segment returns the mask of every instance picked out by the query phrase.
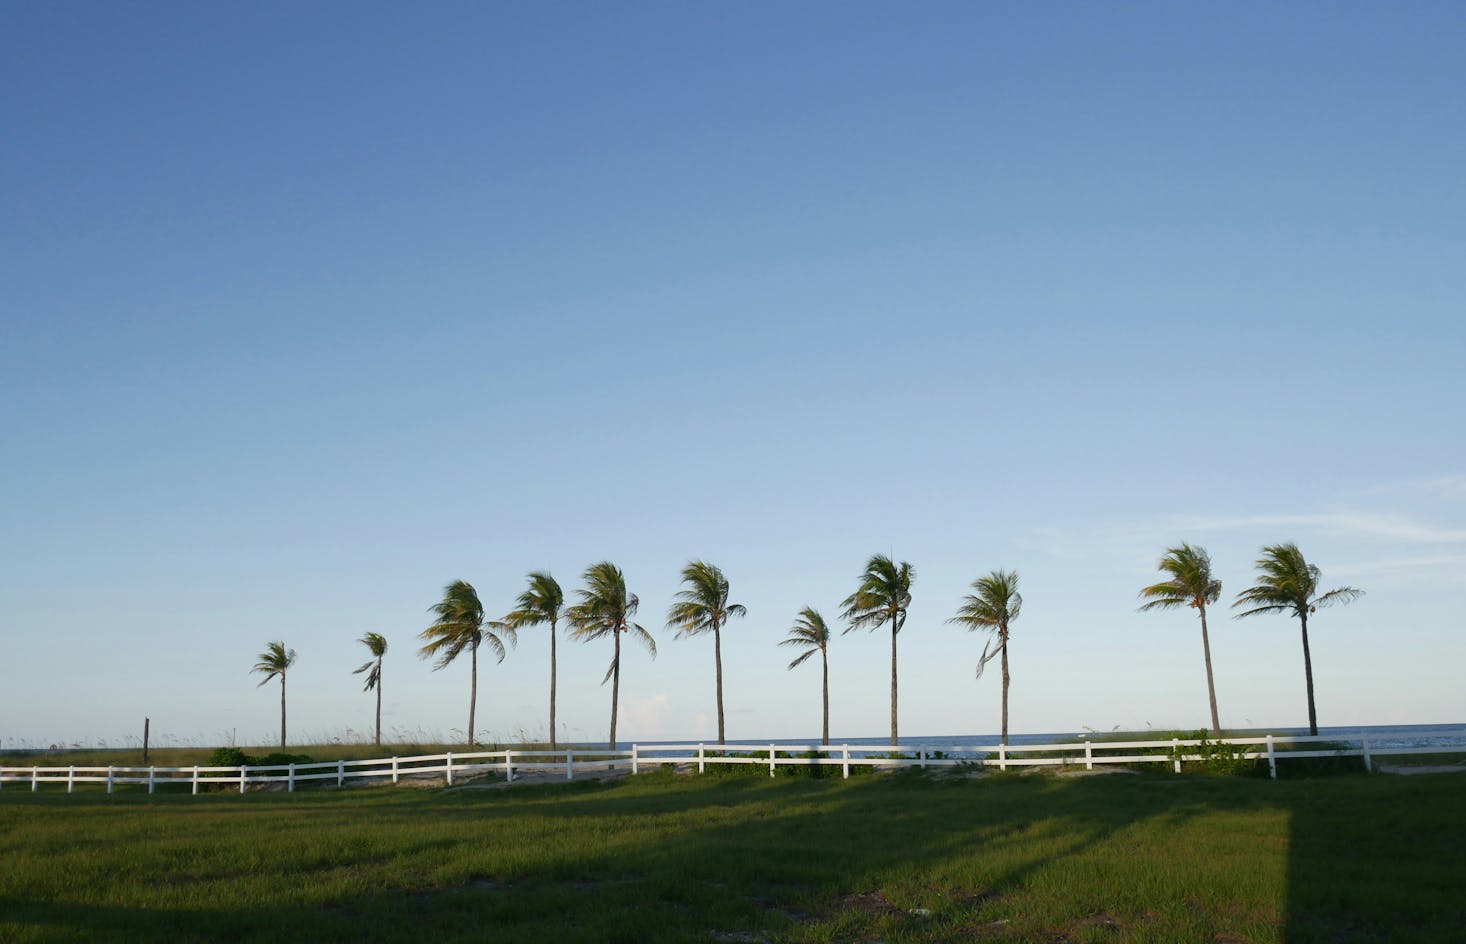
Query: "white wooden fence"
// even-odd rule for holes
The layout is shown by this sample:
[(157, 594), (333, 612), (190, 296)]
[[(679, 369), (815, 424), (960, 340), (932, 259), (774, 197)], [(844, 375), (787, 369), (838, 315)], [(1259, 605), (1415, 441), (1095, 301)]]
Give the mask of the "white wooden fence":
[[(677, 765), (705, 772), (709, 765), (766, 765), (772, 778), (780, 767), (839, 767), (845, 778), (857, 767), (937, 769), (968, 765), (1006, 769), (1030, 766), (1093, 770), (1098, 765), (1161, 763), (1180, 773), (1184, 764), (1205, 761), (1206, 755), (1194, 752), (1204, 742), (1193, 739), (1089, 741), (1029, 745), (911, 746), (747, 744), (634, 745), (628, 750), (505, 750), (254, 767), (0, 766), (0, 789), (13, 783), (37, 792), (42, 784), (64, 784), (70, 793), (80, 784), (105, 784), (109, 794), (119, 785), (146, 785), (150, 794), (160, 785), (187, 784), (195, 795), (202, 786), (236, 788), (241, 792), (277, 783), (294, 792), (298, 783), (322, 782), (343, 786), (349, 781), (443, 780), (449, 787), (474, 776), (501, 776), (508, 782), (524, 772), (543, 771), (572, 781), (578, 772), (622, 768), (633, 774), (648, 766)], [(1267, 761), (1271, 776), (1276, 779), (1279, 760), (1326, 757), (1360, 757), (1366, 770), (1373, 770), (1378, 757), (1426, 754), (1466, 754), (1466, 746), (1373, 747), (1367, 735), (1357, 740), (1358, 746), (1338, 747), (1355, 741), (1334, 736), (1269, 736), (1225, 739), (1208, 743), (1222, 745), (1242, 759)]]

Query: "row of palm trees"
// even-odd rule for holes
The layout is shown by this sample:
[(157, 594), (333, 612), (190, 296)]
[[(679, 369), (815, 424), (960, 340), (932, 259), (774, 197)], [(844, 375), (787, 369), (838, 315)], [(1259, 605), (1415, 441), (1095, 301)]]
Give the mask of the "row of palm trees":
[[(656, 658), (656, 640), (634, 620), (640, 600), (627, 590), (623, 572), (605, 560), (586, 568), (577, 602), (567, 608), (560, 584), (548, 572), (533, 571), (513, 610), (497, 621), (489, 619), (474, 587), (461, 579), (446, 586), (443, 599), (429, 608), (437, 617), (421, 634), (420, 658), (435, 660), (434, 671), (450, 665), (466, 651), (472, 664), (467, 742), (474, 744), (479, 646), (487, 644), (501, 662), (521, 629), (547, 625), (550, 632), (550, 749), (556, 750), (557, 627), (562, 620), (570, 625), (572, 637), (584, 642), (611, 636), (614, 651), (603, 682), (612, 682), (609, 746), (615, 750), (623, 634), (636, 638)], [(1364, 592), (1350, 586), (1319, 593), (1320, 569), (1308, 562), (1294, 543), (1265, 546), (1256, 562), (1257, 580), (1234, 599), (1237, 619), (1267, 613), (1285, 613), (1299, 618), (1302, 635), (1310, 734), (1318, 734), (1307, 619), (1320, 608), (1354, 601)], [(891, 626), (891, 744), (898, 744), (898, 639), (911, 602), (915, 571), (909, 563), (877, 554), (868, 560), (856, 590), (842, 602), (843, 632)], [(714, 643), (718, 744), (726, 743), (721, 635), (730, 620), (747, 615), (744, 605), (729, 602), (729, 582), (719, 567), (701, 560), (687, 563), (666, 620), (678, 638), (711, 633)], [(1017, 571), (995, 570), (974, 580), (954, 616), (945, 622), (992, 633), (976, 665), (978, 679), (991, 659), (1000, 659), (1002, 692), (1001, 743), (1008, 744), (1010, 676), (1008, 650), (1011, 625), (1019, 616), (1023, 604)], [(1220, 598), (1221, 588), (1206, 550), (1185, 543), (1167, 550), (1157, 566), (1166, 579), (1140, 590), (1141, 611), (1187, 607), (1196, 609), (1200, 618), (1212, 727), (1220, 735), (1206, 608)], [(819, 653), (822, 667), (822, 743), (829, 744), (828, 648), (832, 629), (817, 609), (804, 607), (780, 645), (804, 649), (787, 667), (792, 670)], [(297, 653), (271, 641), (252, 670), (264, 676), (260, 686), (278, 676), (281, 684), (281, 747), (285, 745), (285, 681)], [(372, 657), (353, 672), (366, 675), (364, 690), (376, 692), (376, 743), (380, 744), (382, 668), (388, 640), (370, 631), (360, 638)]]

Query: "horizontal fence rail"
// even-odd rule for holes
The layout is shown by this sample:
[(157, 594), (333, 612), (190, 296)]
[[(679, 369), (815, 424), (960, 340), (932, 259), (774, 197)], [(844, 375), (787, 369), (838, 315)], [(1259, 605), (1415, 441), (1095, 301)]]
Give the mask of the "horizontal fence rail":
[(161, 785), (187, 785), (194, 795), (203, 787), (236, 789), (241, 793), (281, 784), (292, 793), (301, 784), (324, 783), (342, 787), (351, 782), (442, 781), (450, 787), (465, 779), (491, 777), (513, 782), (519, 773), (541, 771), (574, 779), (577, 773), (621, 769), (637, 775), (644, 768), (671, 765), (705, 773), (709, 766), (765, 765), (773, 778), (780, 767), (838, 767), (847, 779), (853, 768), (901, 769), (1054, 767), (1091, 770), (1108, 765), (1167, 764), (1178, 774), (1186, 763), (1203, 763), (1217, 755), (1196, 750), (1204, 747), (1238, 760), (1266, 760), (1274, 780), (1280, 760), (1328, 757), (1357, 757), (1372, 772), (1379, 757), (1431, 754), (1466, 754), (1466, 745), (1398, 747), (1372, 746), (1368, 737), (1266, 735), (1259, 737), (1071, 742), (1025, 745), (908, 746), (751, 744), (711, 745), (704, 743), (634, 746), (629, 749), (503, 750), (261, 766), (105, 766), (0, 766), (0, 790), (11, 784), (38, 791), (42, 785), (65, 785), (68, 794), (79, 784), (104, 784), (109, 794), (119, 785), (145, 785), (151, 794)]

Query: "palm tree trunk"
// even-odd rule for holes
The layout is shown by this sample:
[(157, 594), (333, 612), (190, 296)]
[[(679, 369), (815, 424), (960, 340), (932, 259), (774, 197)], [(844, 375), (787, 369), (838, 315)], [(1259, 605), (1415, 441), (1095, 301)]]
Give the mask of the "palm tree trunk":
[(1010, 677), (1007, 645), (1008, 641), (1006, 627), (1001, 631), (1002, 675), (1001, 745), (1007, 746), (1008, 742), (1009, 712), (1009, 693)]
[(612, 671), (613, 688), (610, 726), (609, 749), (613, 751), (617, 749), (616, 731), (619, 694), (619, 664), (620, 642), (620, 630), (613, 631), (614, 651)]
[(823, 704), (822, 745), (829, 746), (829, 703), (828, 680), (828, 670), (827, 655), (822, 648)]
[(377, 672), (376, 698), (375, 739), (374, 743), (379, 747), (381, 743), (381, 713), (382, 691), (381, 666), (381, 661), (379, 658)]
[(467, 744), (470, 749), (474, 746), (475, 712), (476, 708), (477, 662), (477, 642), (471, 646), (471, 694), (468, 724)]
[(897, 664), (897, 637), (898, 627), (897, 618), (892, 616), (892, 632), (891, 697), (891, 746), (899, 744), (898, 733), (898, 687)]
[(1220, 736), (1221, 732), (1214, 683), (1212, 663), (1210, 654), (1208, 630), (1204, 604), (1199, 609), (1201, 622), (1205, 663), (1207, 678), (1212, 726), (1215, 735)]
[(723, 679), (721, 661), (720, 629), (716, 619), (713, 624), (715, 640), (716, 686), (717, 717), (718, 725), (718, 745), (725, 745), (724, 705), (723, 700)]
[(551, 619), (551, 666), (550, 689), (550, 730), (549, 737), (550, 749), (553, 753), (556, 749), (556, 678), (557, 674), (556, 665), (556, 625), (555, 620)]
[(1301, 630), (1304, 658), (1310, 735), (1315, 737), (1318, 733), (1314, 694), (1314, 686), (1311, 665), (1311, 658), (1308, 638), (1306, 613), (1300, 613)]
[(280, 746), (283, 753), (286, 745), (286, 677), (284, 672), (282, 671), (280, 676), (281, 680), (281, 725)]

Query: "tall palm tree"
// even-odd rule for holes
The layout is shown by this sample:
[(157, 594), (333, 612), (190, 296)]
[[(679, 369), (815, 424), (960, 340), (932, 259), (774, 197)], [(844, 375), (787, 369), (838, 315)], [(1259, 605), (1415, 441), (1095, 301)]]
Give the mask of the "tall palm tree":
[(264, 676), (257, 687), (262, 686), (278, 676), (281, 684), (281, 722), (280, 745), (282, 752), (286, 745), (286, 672), (296, 662), (296, 652), (292, 649), (287, 650), (282, 640), (267, 643), (266, 650), (257, 656), (259, 660), (251, 670)]
[(823, 722), (822, 727), (822, 745), (829, 745), (829, 701), (827, 649), (830, 637), (829, 628), (820, 613), (813, 608), (804, 607), (794, 625), (790, 628), (788, 637), (780, 642), (780, 646), (794, 646), (804, 648), (804, 652), (789, 663), (788, 669), (792, 670), (818, 652), (822, 661)]
[(997, 649), (990, 652), (991, 639), (986, 645), (977, 666), (976, 675), (980, 678), (986, 663), (1001, 654), (1002, 685), (1001, 744), (1008, 745), (1010, 673), (1009, 669), (1008, 648), (1011, 622), (1019, 617), (1023, 600), (1017, 589), (1019, 578), (1016, 571), (995, 570), (974, 580), (970, 587), (976, 592), (965, 596), (957, 614), (946, 622), (964, 625), (970, 630), (986, 630), (996, 634)]
[(681, 578), (684, 588), (676, 593), (668, 614), (667, 627), (677, 629), (676, 638), (710, 632), (714, 635), (718, 745), (725, 744), (725, 733), (720, 631), (730, 618), (746, 616), (746, 608), (740, 604), (729, 604), (729, 583), (720, 568), (704, 561), (692, 561), (682, 569)]
[(1305, 672), (1310, 734), (1318, 734), (1308, 632), (1308, 617), (1320, 608), (1349, 603), (1364, 595), (1364, 591), (1350, 587), (1338, 588), (1319, 595), (1318, 588), (1321, 572), (1318, 567), (1307, 562), (1296, 545), (1290, 542), (1263, 547), (1255, 565), (1259, 572), (1255, 584), (1239, 593), (1232, 607), (1251, 607), (1235, 617), (1239, 618), (1268, 613), (1290, 613), (1300, 620)]
[(548, 624), (550, 631), (550, 683), (549, 744), (551, 752), (556, 750), (557, 624), (562, 615), (564, 596), (560, 585), (548, 572), (536, 571), (528, 575), (528, 588), (517, 597), (515, 610), (504, 617), (503, 624), (516, 631), (522, 628)]
[(1221, 734), (1210, 651), (1206, 610), (1207, 605), (1218, 601), (1222, 586), (1221, 581), (1213, 576), (1209, 555), (1204, 549), (1184, 543), (1177, 547), (1168, 548), (1158, 564), (1158, 569), (1169, 578), (1140, 590), (1140, 597), (1146, 602), (1139, 608), (1142, 612), (1159, 609), (1173, 609), (1185, 606), (1197, 610), (1200, 619), (1212, 725), (1214, 734)]
[(514, 631), (501, 623), (485, 621), (484, 608), (473, 586), (466, 581), (458, 580), (447, 586), (442, 600), (428, 609), (439, 617), (418, 636), (425, 641), (418, 654), (422, 659), (435, 658), (434, 672), (451, 664), (466, 648), (471, 654), (471, 689), (467, 741), (470, 748), (475, 744), (475, 721), (477, 674), (477, 653), (480, 645), (487, 642), (501, 663), (507, 654), (503, 642), (495, 631), (503, 632), (512, 644), (516, 641)]
[(858, 590), (843, 601), (842, 618), (849, 622), (846, 633), (858, 628), (875, 629), (889, 621), (891, 626), (891, 745), (898, 745), (898, 707), (897, 636), (904, 624), (911, 599), (911, 586), (915, 576), (913, 568), (906, 562), (896, 563), (887, 555), (874, 555), (867, 562)]
[(612, 680), (612, 694), (609, 745), (615, 751), (621, 655), (621, 635), (631, 634), (646, 646), (654, 659), (656, 655), (656, 642), (643, 627), (631, 621), (639, 606), (637, 595), (628, 593), (622, 571), (607, 560), (588, 567), (582, 576), (588, 586), (577, 591), (580, 602), (569, 608), (566, 615), (573, 628), (572, 635), (582, 641), (596, 640), (610, 633), (614, 643), (613, 658), (602, 683)]
[(359, 641), (368, 648), (372, 658), (355, 670), (353, 674), (366, 673), (364, 691), (376, 691), (376, 707), (374, 744), (381, 745), (381, 729), (382, 669), (383, 659), (388, 647), (386, 637), (374, 632), (366, 632)]

